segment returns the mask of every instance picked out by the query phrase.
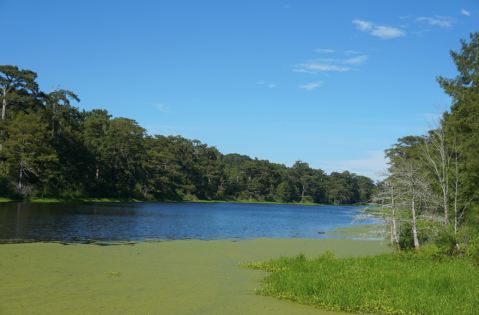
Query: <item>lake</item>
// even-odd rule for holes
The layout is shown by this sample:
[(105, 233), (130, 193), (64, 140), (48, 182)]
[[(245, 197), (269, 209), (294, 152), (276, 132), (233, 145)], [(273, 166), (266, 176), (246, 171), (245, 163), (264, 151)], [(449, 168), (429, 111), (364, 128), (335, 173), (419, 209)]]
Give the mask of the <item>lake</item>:
[[(65, 203), (19, 203), (0, 203), (0, 243), (36, 242), (62, 242), (107, 244), (117, 242), (156, 240), (183, 240), (187, 239), (210, 240), (224, 239), (243, 240), (263, 237), (270, 238), (305, 238), (322, 239), (335, 237), (317, 232), (330, 232), (336, 228), (348, 227), (361, 208), (348, 206), (315, 206), (267, 204), (221, 203), (83, 203), (79, 204)], [(372, 219), (361, 223), (368, 224), (379, 223)]]

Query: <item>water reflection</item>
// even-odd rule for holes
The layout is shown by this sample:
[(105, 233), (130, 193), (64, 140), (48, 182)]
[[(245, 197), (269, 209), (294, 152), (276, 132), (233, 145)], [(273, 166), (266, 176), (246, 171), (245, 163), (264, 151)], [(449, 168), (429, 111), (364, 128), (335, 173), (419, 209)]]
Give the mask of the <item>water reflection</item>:
[[(104, 243), (147, 240), (152, 239), (174, 240), (181, 239), (199, 239), (203, 240), (222, 239), (245, 239), (261, 237), (290, 238), (327, 238), (329, 236), (317, 233), (339, 227), (347, 227), (358, 210), (352, 207), (334, 206), (316, 206), (216, 203), (91, 203), (74, 204), (53, 203), (0, 203), (0, 242), (54, 242)], [(363, 223), (376, 223), (375, 220)]]

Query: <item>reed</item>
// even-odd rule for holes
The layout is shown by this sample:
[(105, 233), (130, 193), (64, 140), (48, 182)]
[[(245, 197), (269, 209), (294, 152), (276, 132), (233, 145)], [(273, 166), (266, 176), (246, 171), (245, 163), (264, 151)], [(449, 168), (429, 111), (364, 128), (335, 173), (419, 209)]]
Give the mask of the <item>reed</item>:
[(348, 312), (364, 312), (399, 315), (410, 314), (477, 314), (479, 303), (477, 296), (479, 289), (479, 269), (467, 260), (453, 257), (446, 257), (433, 250), (422, 253), (409, 252), (395, 255), (390, 254), (371, 257), (348, 258), (336, 259), (330, 251), (310, 261), (302, 254), (296, 257), (282, 257), (268, 262), (243, 264), (245, 267), (273, 272), (264, 278), (262, 288), (255, 291), (257, 294), (271, 296), (281, 299), (285, 299), (329, 310), (340, 310)]

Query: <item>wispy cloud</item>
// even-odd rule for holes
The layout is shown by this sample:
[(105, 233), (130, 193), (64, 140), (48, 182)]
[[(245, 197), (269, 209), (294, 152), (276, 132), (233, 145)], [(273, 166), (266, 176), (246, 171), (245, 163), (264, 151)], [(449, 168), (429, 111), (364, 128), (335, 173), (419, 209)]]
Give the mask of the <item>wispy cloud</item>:
[(424, 29), (423, 30), (412, 32), (414, 34), (420, 37), (424, 36), (422, 35), (428, 32), (430, 32), (430, 30)]
[(398, 37), (404, 36), (407, 34), (405, 32), (397, 28), (388, 26), (377, 25), (372, 22), (360, 20), (357, 19), (352, 21), (353, 24), (355, 24), (357, 29), (363, 32), (366, 32), (373, 36), (379, 37), (379, 38), (384, 40), (389, 39), (397, 38)]
[(470, 16), (472, 14), (470, 12), (464, 9), (461, 10), (461, 14), (462, 14), (466, 16)]
[(362, 55), (360, 56), (344, 60), (343, 62), (346, 64), (350, 64), (357, 65), (363, 64), (368, 58), (368, 56), (366, 55)]
[(405, 36), (405, 32), (399, 29), (393, 27), (383, 26), (377, 26), (371, 33), (371, 35), (376, 36), (382, 39), (390, 39), (398, 37)]
[(317, 62), (313, 62), (301, 64), (297, 65), (298, 69), (293, 69), (293, 71), (298, 72), (311, 73), (315, 73), (325, 71), (336, 71), (341, 72), (348, 71), (351, 69), (348, 67), (340, 66), (332, 64), (329, 62), (323, 62), (319, 60)]
[(380, 179), (377, 174), (378, 172), (387, 168), (388, 166), (387, 164), (388, 160), (384, 156), (384, 151), (366, 151), (365, 154), (365, 158), (353, 160), (344, 160), (324, 161), (320, 161), (321, 164), (326, 166), (321, 167), (327, 172), (342, 172), (347, 170), (352, 173), (369, 177), (373, 179)]
[(334, 71), (337, 72), (343, 72), (351, 70), (351, 66), (363, 64), (368, 58), (367, 54), (347, 59), (341, 59), (325, 58), (315, 59), (302, 64), (293, 65), (294, 69), (293, 70), (294, 72), (313, 73)]
[(452, 26), (456, 21), (455, 19), (450, 17), (438, 16), (436, 14), (435, 18), (427, 17), (422, 17), (416, 18), (415, 22), (426, 23), (430, 25), (443, 27), (448, 28), (452, 27)]
[(315, 89), (320, 86), (325, 82), (322, 81), (317, 81), (319, 82), (315, 82), (304, 85), (300, 85), (299, 88), (304, 89), (306, 89), (308, 91)]
[(333, 53), (336, 51), (332, 49), (315, 49), (314, 52), (323, 53)]
[(371, 22), (360, 20), (353, 20), (352, 23), (356, 24), (357, 29), (361, 31), (367, 32), (373, 29), (374, 24)]
[(265, 85), (271, 88), (272, 88), (276, 87), (276, 84), (262, 81), (256, 83), (260, 85)]
[(171, 112), (168, 106), (162, 103), (160, 104), (154, 104), (155, 107), (160, 111), (166, 113), (171, 113)]

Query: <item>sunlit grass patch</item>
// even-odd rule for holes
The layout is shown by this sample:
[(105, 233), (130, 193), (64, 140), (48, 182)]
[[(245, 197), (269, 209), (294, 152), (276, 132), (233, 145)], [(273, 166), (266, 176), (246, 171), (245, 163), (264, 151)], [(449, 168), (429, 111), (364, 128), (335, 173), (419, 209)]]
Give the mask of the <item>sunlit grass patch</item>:
[(465, 260), (448, 257), (433, 259), (429, 256), (412, 253), (396, 255), (384, 255), (368, 257), (335, 259), (329, 252), (314, 260), (308, 260), (303, 254), (293, 258), (283, 257), (268, 262), (243, 264), (245, 267), (273, 272), (263, 279), (262, 289), (255, 290), (257, 294), (271, 296), (281, 299), (285, 299), (330, 310), (340, 310), (350, 312), (367, 312), (385, 314), (476, 314), (479, 304), (477, 297), (479, 290), (479, 269)]

